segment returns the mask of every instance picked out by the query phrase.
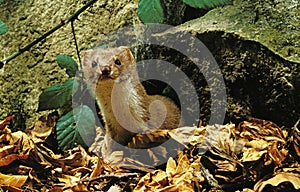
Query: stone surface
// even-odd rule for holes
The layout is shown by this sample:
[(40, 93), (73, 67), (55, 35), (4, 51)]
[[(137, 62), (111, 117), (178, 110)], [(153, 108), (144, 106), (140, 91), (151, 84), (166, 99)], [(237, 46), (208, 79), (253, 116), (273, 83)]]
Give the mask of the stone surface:
[[(300, 115), (299, 97), (300, 89), (300, 22), (299, 2), (292, 0), (263, 1), (259, 0), (252, 1), (248, 0), (237, 0), (232, 3), (234, 4), (212, 10), (202, 17), (185, 23), (171, 30), (164, 32), (164, 35), (173, 34), (179, 34), (183, 32), (190, 32), (196, 36), (210, 49), (217, 61), (222, 71), (226, 85), (228, 98), (227, 111), (227, 121), (234, 121), (243, 119), (251, 116), (269, 119), (281, 125), (291, 126), (297, 121)], [(208, 105), (204, 103), (204, 108)]]
[[(0, 120), (10, 114), (14, 114), (20, 120), (16, 120), (20, 126), (25, 127), (24, 119), (27, 119), (26, 126), (32, 125), (39, 116), (36, 112), (38, 104), (38, 97), (41, 92), (41, 89), (58, 83), (62, 83), (68, 78), (63, 70), (59, 68), (56, 62), (56, 55), (61, 54), (66, 54), (71, 56), (78, 62), (77, 55), (70, 24), (63, 27), (32, 48), (29, 52), (26, 52), (10, 62), (6, 64), (0, 73)], [(69, 17), (76, 11), (89, 1), (84, 0), (74, 1), (61, 0), (43, 1), (25, 0), (27, 1), (5, 1), (0, 6), (0, 19), (8, 25), (9, 32), (0, 36), (0, 58), (3, 59), (34, 40)], [(78, 44), (81, 57), (84, 51), (90, 48), (105, 35), (125, 25), (139, 23), (136, 12), (137, 4), (136, 0), (124, 0), (116, 1), (98, 0), (94, 5), (81, 14), (74, 24)]]

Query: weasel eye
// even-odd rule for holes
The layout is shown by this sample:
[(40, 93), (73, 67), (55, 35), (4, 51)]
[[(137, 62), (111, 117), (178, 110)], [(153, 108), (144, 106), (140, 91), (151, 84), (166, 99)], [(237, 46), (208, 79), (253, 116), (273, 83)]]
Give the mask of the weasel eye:
[(97, 62), (93, 61), (92, 64), (92, 68), (96, 67), (97, 66)]
[(121, 63), (119, 59), (116, 59), (115, 62), (116, 65), (121, 65)]

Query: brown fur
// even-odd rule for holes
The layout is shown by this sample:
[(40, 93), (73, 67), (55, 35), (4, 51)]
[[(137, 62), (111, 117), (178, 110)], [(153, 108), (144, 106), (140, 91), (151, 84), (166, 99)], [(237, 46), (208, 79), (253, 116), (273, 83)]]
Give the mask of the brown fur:
[[(139, 80), (136, 68), (136, 63), (130, 50), (126, 47), (121, 47), (117, 48), (97, 49), (87, 52), (83, 60), (83, 69), (85, 77), (93, 87), (95, 91), (96, 97), (104, 119), (107, 134), (117, 142), (123, 145), (127, 145), (136, 133), (144, 133), (152, 129), (170, 129), (177, 128), (179, 125), (181, 116), (178, 107), (168, 98), (158, 95), (148, 95)], [(103, 68), (110, 68), (110, 73), (106, 76), (102, 75)], [(116, 59), (120, 61), (121, 65), (115, 64)]]

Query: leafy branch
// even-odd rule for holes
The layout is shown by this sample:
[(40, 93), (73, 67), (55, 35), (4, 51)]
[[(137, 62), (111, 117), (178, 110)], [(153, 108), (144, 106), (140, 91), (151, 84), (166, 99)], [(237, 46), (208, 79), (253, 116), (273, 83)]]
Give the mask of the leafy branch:
[(58, 109), (61, 109), (62, 115), (59, 119), (56, 125), (56, 130), (57, 140), (60, 147), (63, 150), (69, 149), (75, 147), (78, 143), (82, 146), (86, 147), (91, 145), (95, 136), (95, 129), (94, 127), (96, 122), (95, 118), (95, 114), (92, 109), (92, 105), (95, 104), (93, 95), (87, 84), (83, 81), (81, 77), (77, 78), (76, 74), (78, 71), (78, 65), (73, 58), (67, 55), (61, 54), (56, 57), (57, 64), (62, 68), (67, 70), (66, 72), (70, 78), (62, 84), (56, 84), (50, 87), (43, 89), (39, 97), (38, 111)]
[[(170, 24), (168, 20), (168, 16), (174, 17), (174, 12), (178, 11), (180, 10), (173, 10), (172, 8), (170, 13), (167, 12), (170, 7), (175, 1), (176, 0), (139, 0), (138, 4), (138, 8), (137, 12), (140, 19), (143, 23), (168, 23)], [(185, 4), (194, 8), (203, 9), (209, 9), (228, 4), (233, 0), (180, 0), (176, 2)], [(181, 9), (180, 6), (175, 6), (176, 8)]]

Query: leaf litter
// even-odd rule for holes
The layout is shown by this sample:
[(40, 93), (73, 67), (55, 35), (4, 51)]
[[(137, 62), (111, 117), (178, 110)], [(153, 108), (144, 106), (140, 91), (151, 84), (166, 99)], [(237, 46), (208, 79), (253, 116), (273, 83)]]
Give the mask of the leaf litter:
[[(106, 141), (103, 131), (98, 127), (96, 140), (89, 150), (80, 146), (64, 151), (59, 150), (55, 136), (55, 126), (58, 118), (58, 114), (52, 113), (39, 119), (34, 126), (25, 130), (14, 132), (9, 129), (9, 123), (13, 116), (8, 117), (0, 123), (0, 189), (8, 191), (47, 191), (51, 192), (70, 191), (134, 191), (138, 192), (149, 191), (230, 191), (251, 192), (256, 191), (260, 192), (269, 191), (300, 191), (300, 138), (299, 121), (294, 127), (285, 130), (270, 121), (252, 118), (238, 124), (212, 125), (197, 127), (183, 127), (172, 130), (161, 130), (143, 135), (138, 135), (127, 145), (133, 148), (152, 146), (156, 141), (163, 142), (169, 139), (175, 140), (174, 151), (180, 145), (185, 147), (177, 151), (177, 155), (173, 157), (168, 157), (169, 149), (161, 147), (156, 150), (148, 149), (148, 158), (153, 163), (157, 162), (159, 155), (167, 158), (165, 164), (155, 167), (151, 166), (125, 155), (123, 151), (115, 151), (103, 150), (103, 146)], [(101, 153), (103, 158), (96, 155)]]

